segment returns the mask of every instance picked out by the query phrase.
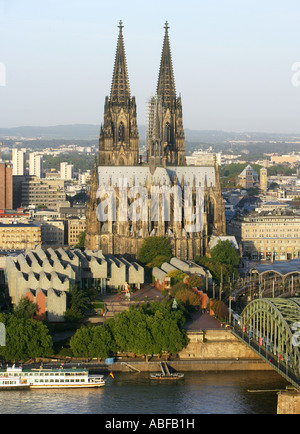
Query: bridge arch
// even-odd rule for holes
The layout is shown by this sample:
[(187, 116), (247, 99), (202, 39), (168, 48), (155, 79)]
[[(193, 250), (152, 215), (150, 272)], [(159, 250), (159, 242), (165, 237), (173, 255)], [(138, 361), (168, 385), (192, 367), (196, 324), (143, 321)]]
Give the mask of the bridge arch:
[(267, 359), (271, 359), (280, 365), (282, 370), (291, 372), (299, 382), (300, 374), (300, 298), (288, 298), (290, 299), (278, 298), (271, 299), (261, 298), (250, 302), (241, 314), (241, 325), (243, 333), (249, 337), (249, 340), (256, 342), (260, 351), (264, 354)]

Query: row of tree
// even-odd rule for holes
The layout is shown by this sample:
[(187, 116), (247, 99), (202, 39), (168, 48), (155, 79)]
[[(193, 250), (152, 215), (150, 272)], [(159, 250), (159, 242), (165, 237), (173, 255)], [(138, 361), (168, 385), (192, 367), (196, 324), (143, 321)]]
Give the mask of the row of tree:
[(129, 311), (125, 311), (117, 315), (115, 319), (108, 320), (103, 325), (90, 327), (86, 326), (81, 327), (70, 340), (70, 347), (75, 357), (97, 357), (104, 358), (114, 355), (118, 352), (128, 353), (133, 353), (136, 355), (146, 355), (161, 354), (164, 352), (174, 354), (180, 351), (187, 345), (188, 341), (186, 333), (182, 328), (186, 319), (182, 310), (172, 311), (171, 303), (165, 304), (156, 302), (146, 305), (142, 305), (137, 308), (132, 306)]

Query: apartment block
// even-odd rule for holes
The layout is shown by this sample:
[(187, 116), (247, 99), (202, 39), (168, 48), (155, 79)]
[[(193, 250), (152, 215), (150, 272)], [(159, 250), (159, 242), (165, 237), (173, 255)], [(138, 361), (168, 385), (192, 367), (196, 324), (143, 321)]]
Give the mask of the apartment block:
[(29, 158), (29, 175), (31, 176), (35, 176), (38, 178), (43, 178), (43, 158), (42, 156), (35, 153), (30, 153)]
[(62, 162), (60, 165), (60, 173), (61, 179), (66, 180), (70, 180), (74, 178), (74, 166), (71, 164), (66, 163), (68, 162)]
[(24, 150), (20, 150), (16, 148), (12, 149), (12, 157), (13, 171), (13, 175), (16, 176), (23, 176), (25, 175), (26, 167), (26, 154)]

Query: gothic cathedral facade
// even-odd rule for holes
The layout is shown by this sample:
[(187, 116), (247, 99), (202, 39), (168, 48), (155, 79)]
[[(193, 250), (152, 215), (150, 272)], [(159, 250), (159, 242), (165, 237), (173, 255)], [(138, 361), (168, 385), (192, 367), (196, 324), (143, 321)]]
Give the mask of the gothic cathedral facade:
[[(99, 148), (99, 161), (95, 160), (95, 164), (92, 173), (90, 189), (90, 198), (86, 206), (86, 227), (85, 248), (92, 250), (101, 250), (105, 254), (123, 254), (135, 259), (145, 237), (162, 236), (169, 238), (174, 255), (182, 259), (192, 259), (196, 256), (205, 255), (210, 235), (225, 235), (225, 217), (220, 185), (218, 166), (215, 157), (199, 166), (186, 166), (185, 155), (185, 139), (183, 125), (182, 105), (181, 96), (177, 98), (168, 31), (169, 27), (166, 22), (163, 47), (156, 95), (149, 100), (147, 118), (147, 163), (143, 163), (139, 154), (139, 136), (137, 124), (137, 111), (135, 97), (131, 97), (125, 51), (122, 22), (120, 22), (118, 39), (110, 97), (105, 97), (104, 122), (100, 129)], [(163, 219), (162, 200), (158, 200), (157, 218), (150, 218), (152, 207), (150, 198), (153, 188), (163, 186), (170, 189), (178, 188), (182, 191), (186, 188), (191, 190), (191, 210), (197, 214), (197, 207), (201, 206), (201, 224), (197, 230), (187, 231), (188, 219), (183, 201), (180, 205), (180, 220), (175, 218), (174, 199), (170, 201), (170, 208), (167, 219)], [(119, 189), (121, 184), (127, 191), (138, 188), (148, 193), (147, 200), (143, 202), (148, 218), (131, 220), (122, 218), (120, 208), (133, 207), (133, 198), (127, 199), (127, 203), (122, 202)], [(106, 189), (113, 191), (117, 208), (115, 215), (104, 220), (99, 217), (99, 206), (101, 206), (101, 191)], [(196, 190), (200, 190), (204, 193), (199, 206), (196, 200)], [(137, 207), (140, 213), (141, 201)]]

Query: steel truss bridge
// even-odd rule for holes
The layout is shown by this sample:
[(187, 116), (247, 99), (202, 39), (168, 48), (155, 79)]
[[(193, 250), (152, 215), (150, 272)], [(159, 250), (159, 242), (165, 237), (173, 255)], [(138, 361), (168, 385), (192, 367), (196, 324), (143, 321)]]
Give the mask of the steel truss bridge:
[(300, 391), (300, 298), (291, 298), (287, 299), (281, 298), (259, 298), (249, 303), (241, 314), (239, 325), (235, 324), (233, 333), (260, 356), (266, 362), (295, 387)]

